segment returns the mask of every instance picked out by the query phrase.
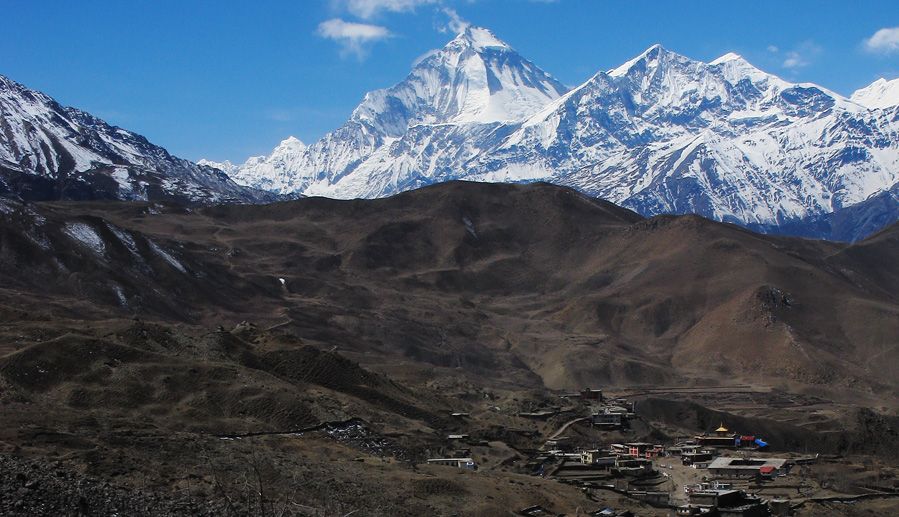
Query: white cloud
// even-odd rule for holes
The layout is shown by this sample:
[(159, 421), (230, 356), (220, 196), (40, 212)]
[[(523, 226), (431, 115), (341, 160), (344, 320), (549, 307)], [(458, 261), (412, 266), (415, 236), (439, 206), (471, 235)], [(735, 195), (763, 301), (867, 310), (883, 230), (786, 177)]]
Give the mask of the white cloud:
[(346, 9), (353, 15), (366, 20), (371, 18), (377, 15), (381, 12), (406, 12), (414, 10), (417, 6), (432, 4), (436, 4), (441, 2), (441, 0), (339, 0), (338, 4), (344, 4)]
[(768, 52), (773, 53), (777, 53), (779, 52), (779, 48), (775, 45), (768, 45), (767, 48)]
[(470, 26), (469, 22), (461, 18), (454, 9), (446, 7), (442, 11), (450, 18), (445, 28), (445, 29), (440, 32), (446, 32), (448, 31), (454, 34), (462, 33), (466, 28)]
[(789, 69), (798, 69), (809, 65), (817, 55), (822, 52), (822, 48), (810, 40), (802, 43), (797, 47), (785, 53), (785, 58), (782, 64), (783, 67)]
[(323, 22), (319, 24), (317, 32), (321, 37), (335, 41), (341, 45), (341, 56), (354, 55), (361, 60), (367, 55), (369, 44), (392, 36), (391, 32), (385, 27), (376, 25), (348, 22), (338, 18), (334, 18)]
[(802, 55), (795, 51), (791, 51), (787, 53), (787, 58), (783, 61), (782, 66), (786, 68), (798, 68), (803, 67), (808, 65), (809, 63)]
[(863, 45), (868, 52), (877, 53), (888, 54), (899, 51), (899, 27), (893, 27), (891, 28), (883, 28), (877, 31), (870, 37), (864, 40)]

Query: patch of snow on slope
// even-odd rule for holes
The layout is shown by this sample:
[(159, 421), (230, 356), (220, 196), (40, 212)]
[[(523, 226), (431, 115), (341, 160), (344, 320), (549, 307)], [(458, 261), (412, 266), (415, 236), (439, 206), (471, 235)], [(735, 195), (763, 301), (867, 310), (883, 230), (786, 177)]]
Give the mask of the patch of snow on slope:
[(119, 186), (120, 190), (128, 191), (132, 190), (133, 187), (129, 180), (130, 176), (128, 169), (124, 167), (115, 167), (110, 175), (116, 182)]
[(12, 202), (7, 200), (3, 198), (0, 198), (0, 213), (7, 214), (11, 214), (15, 212), (15, 208), (12, 204)]
[(124, 307), (128, 307), (127, 299), (123, 290), (122, 287), (114, 283), (112, 287), (120, 305), (120, 306)]
[(104, 242), (98, 233), (89, 225), (84, 223), (77, 222), (75, 223), (66, 223), (63, 232), (68, 236), (91, 250), (98, 255), (104, 255), (106, 250)]
[(107, 226), (110, 230), (134, 255), (139, 256), (139, 255), (135, 240), (133, 238), (130, 233), (107, 222)]
[(153, 241), (148, 239), (148, 242), (153, 251), (165, 260), (172, 266), (178, 270), (183, 273), (187, 273), (186, 268), (173, 256), (168, 252), (159, 246)]

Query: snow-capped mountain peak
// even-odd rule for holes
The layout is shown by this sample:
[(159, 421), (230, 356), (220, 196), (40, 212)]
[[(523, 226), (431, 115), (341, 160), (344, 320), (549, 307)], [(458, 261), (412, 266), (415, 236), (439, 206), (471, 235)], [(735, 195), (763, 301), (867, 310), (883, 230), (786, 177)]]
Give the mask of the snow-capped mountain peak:
[(228, 160), (220, 161), (214, 161), (206, 159), (201, 159), (197, 161), (198, 165), (206, 166), (218, 169), (230, 175), (237, 171), (238, 167)]
[(709, 63), (711, 65), (717, 65), (733, 61), (745, 61), (743, 57), (735, 52), (729, 52), (725, 54), (714, 60)]
[(709, 66), (719, 67), (722, 71), (724, 78), (734, 85), (738, 84), (742, 79), (747, 79), (754, 84), (763, 88), (771, 86), (781, 89), (788, 87), (790, 84), (782, 80), (778, 77), (763, 71), (752, 64), (742, 56), (736, 53), (729, 52), (710, 62)]
[(276, 150), (282, 153), (291, 153), (300, 154), (305, 151), (306, 145), (302, 141), (297, 138), (293, 136), (289, 136), (289, 137), (281, 142), (276, 148)]
[(646, 58), (649, 53), (655, 49), (662, 46), (658, 44), (655, 44), (640, 54), (618, 66), (607, 71), (606, 74), (612, 77), (621, 77), (625, 75), (640, 61)]
[(566, 87), (515, 52), (512, 48), (487, 29), (470, 26), (441, 49), (433, 52), (416, 64), (407, 78), (391, 88), (369, 92), (350, 118), (371, 127), (373, 131), (397, 138), (411, 126), (424, 124), (505, 122), (520, 119), (537, 111), (544, 105), (567, 91)]
[[(434, 141), (448, 138), (451, 133), (482, 131), (526, 118), (569, 90), (564, 85), (523, 57), (487, 29), (470, 26), (441, 48), (428, 53), (417, 61), (406, 78), (392, 87), (368, 92), (344, 125), (304, 150), (300, 159), (285, 159), (284, 155), (297, 155), (299, 149), (284, 149), (284, 143), (263, 160), (249, 161), (231, 175), (239, 183), (282, 192), (305, 191), (316, 193), (351, 177), (355, 184), (344, 188), (378, 191), (389, 187), (388, 183), (400, 181), (399, 177), (383, 178), (366, 182), (355, 172), (370, 170), (375, 162), (392, 161), (394, 166), (413, 168), (433, 168), (447, 151), (458, 159), (461, 140), (445, 140), (414, 152), (417, 165), (403, 164), (389, 157), (409, 151), (402, 148), (422, 142), (424, 133)], [(261, 162), (290, 164), (289, 169), (260, 167)]]
[(468, 169), (479, 178), (537, 179), (569, 185), (647, 214), (691, 212), (750, 225), (774, 225), (831, 212), (862, 201), (894, 185), (899, 178), (899, 154), (896, 130), (885, 117), (866, 116), (863, 109), (827, 89), (811, 84), (793, 84), (760, 70), (736, 54), (727, 54), (709, 63), (693, 60), (655, 45), (608, 73), (599, 73), (509, 133), (499, 145), (482, 154)]
[(643, 90), (654, 80), (661, 86), (664, 81), (664, 88), (673, 92), (685, 86), (694, 85), (704, 77), (710, 76), (710, 66), (721, 70), (723, 78), (732, 84), (737, 84), (740, 80), (747, 79), (754, 83), (770, 83), (784, 88), (788, 83), (757, 68), (737, 53), (729, 52), (707, 63), (693, 59), (667, 49), (660, 44), (654, 44), (637, 56), (621, 65), (606, 72), (608, 76), (616, 79), (629, 78), (634, 81), (641, 81)]
[(885, 108), (899, 105), (899, 79), (888, 80), (880, 78), (869, 85), (854, 92), (851, 96), (851, 100), (861, 105), (871, 109)]
[(474, 49), (482, 50), (487, 48), (512, 49), (509, 45), (495, 36), (493, 32), (485, 28), (474, 26), (469, 26), (457, 35), (448, 46), (457, 45), (461, 45), (468, 46)]
[(302, 164), (307, 147), (302, 141), (292, 135), (278, 144), (269, 156), (257, 156), (248, 158), (244, 165), (236, 166), (229, 161), (217, 162), (205, 159), (199, 161), (198, 164), (207, 165), (220, 169), (229, 175), (237, 184), (271, 191), (280, 190), (282, 185), (288, 182), (293, 170)]
[(612, 77), (623, 77), (635, 71), (642, 70), (654, 67), (662, 57), (667, 54), (677, 55), (666, 50), (662, 45), (657, 43), (651, 46), (635, 57), (629, 60), (617, 67), (605, 72)]

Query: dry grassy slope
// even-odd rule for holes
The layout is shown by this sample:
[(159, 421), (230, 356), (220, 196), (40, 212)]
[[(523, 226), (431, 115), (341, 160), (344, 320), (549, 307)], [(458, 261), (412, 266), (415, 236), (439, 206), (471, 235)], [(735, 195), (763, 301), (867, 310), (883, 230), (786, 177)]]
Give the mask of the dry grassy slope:
[[(40, 306), (48, 303), (58, 309), (58, 313), (78, 317), (109, 313), (109, 308), (122, 305), (121, 299), (145, 312), (170, 320), (192, 320), (212, 299), (217, 307), (226, 310), (239, 310), (239, 300), (256, 295), (260, 290), (218, 264), (200, 261), (182, 249), (182, 244), (164, 234), (150, 237), (124, 229), (99, 216), (73, 213), (69, 207), (24, 205), (0, 200), (0, 289), (6, 290), (7, 311), (21, 307), (34, 297), (45, 297)], [(133, 215), (139, 219), (150, 210), (141, 206)], [(71, 235), (82, 236), (81, 241)]]
[(293, 431), (325, 422), (362, 418), (383, 423), (394, 428), (412, 429), (441, 424), (450, 404), (427, 392), (410, 390), (381, 375), (371, 373), (339, 355), (302, 344), (269, 337), (245, 325), (232, 332), (193, 333), (142, 322), (102, 322), (78, 333), (68, 332), (25, 347), (0, 357), (0, 376), (8, 385), (0, 396), (0, 402), (20, 407), (16, 418), (29, 421), (27, 412), (53, 411), (58, 429), (93, 427), (77, 421), (79, 411), (103, 416), (97, 427), (102, 428), (117, 421), (142, 422), (141, 428), (218, 434)]
[[(120, 315), (138, 312), (149, 317), (213, 324), (248, 319), (290, 331), (311, 343), (329, 346), (398, 377), (413, 380), (440, 374), (466, 376), (479, 382), (570, 388), (585, 385), (667, 384), (740, 382), (793, 387), (813, 386), (861, 397), (885, 396), (895, 405), (899, 319), (899, 251), (897, 226), (855, 246), (766, 236), (691, 216), (644, 219), (631, 212), (555, 186), (448, 183), (373, 201), (339, 201), (315, 198), (262, 206), (221, 206), (191, 212), (134, 204), (52, 204), (33, 207), (47, 222), (51, 251), (28, 245), (27, 225), (7, 215), (1, 219), (0, 278), (16, 290), (2, 292), (0, 304), (13, 314), (18, 306), (71, 300), (43, 312)], [(126, 254), (110, 241), (102, 259), (75, 245), (52, 227), (72, 219), (100, 226), (110, 223), (133, 232), (138, 252)], [(183, 264), (187, 272), (178, 272), (142, 244), (148, 239), (161, 245)], [(127, 307), (121, 307), (108, 282), (111, 277), (125, 291)], [(134, 265), (148, 262), (149, 272)]]

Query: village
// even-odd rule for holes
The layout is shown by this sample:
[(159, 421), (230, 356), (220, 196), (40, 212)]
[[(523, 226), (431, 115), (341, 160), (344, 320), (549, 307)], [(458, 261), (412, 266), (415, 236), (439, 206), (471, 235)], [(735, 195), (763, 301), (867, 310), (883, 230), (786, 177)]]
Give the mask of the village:
[[(585, 389), (578, 392), (560, 394), (563, 401), (576, 404), (581, 414), (569, 411), (573, 417), (545, 437), (540, 447), (532, 450), (518, 450), (528, 456), (521, 462), (508, 457), (502, 464), (528, 474), (576, 486), (601, 501), (603, 492), (613, 492), (679, 516), (792, 516), (796, 503), (792, 499), (802, 495), (803, 484), (790, 480), (791, 472), (798, 467), (815, 463), (820, 456), (788, 452), (770, 453), (766, 440), (746, 429), (730, 429), (725, 421), (707, 432), (662, 443), (624, 440), (585, 444), (583, 437), (573, 432), (576, 427), (612, 437), (624, 436), (638, 416), (637, 403), (620, 398), (607, 398), (600, 389)], [(462, 432), (447, 435), (447, 454), (426, 460), (430, 464), (476, 471), (483, 466), (474, 451), (488, 445)], [(557, 515), (540, 504), (514, 510), (516, 514), (531, 517)], [(516, 416), (537, 421), (544, 421), (559, 411), (551, 409), (519, 412)], [(616, 516), (635, 515), (631, 510), (602, 507), (588, 515)], [(469, 413), (455, 412), (450, 416), (463, 421), (469, 418)]]

